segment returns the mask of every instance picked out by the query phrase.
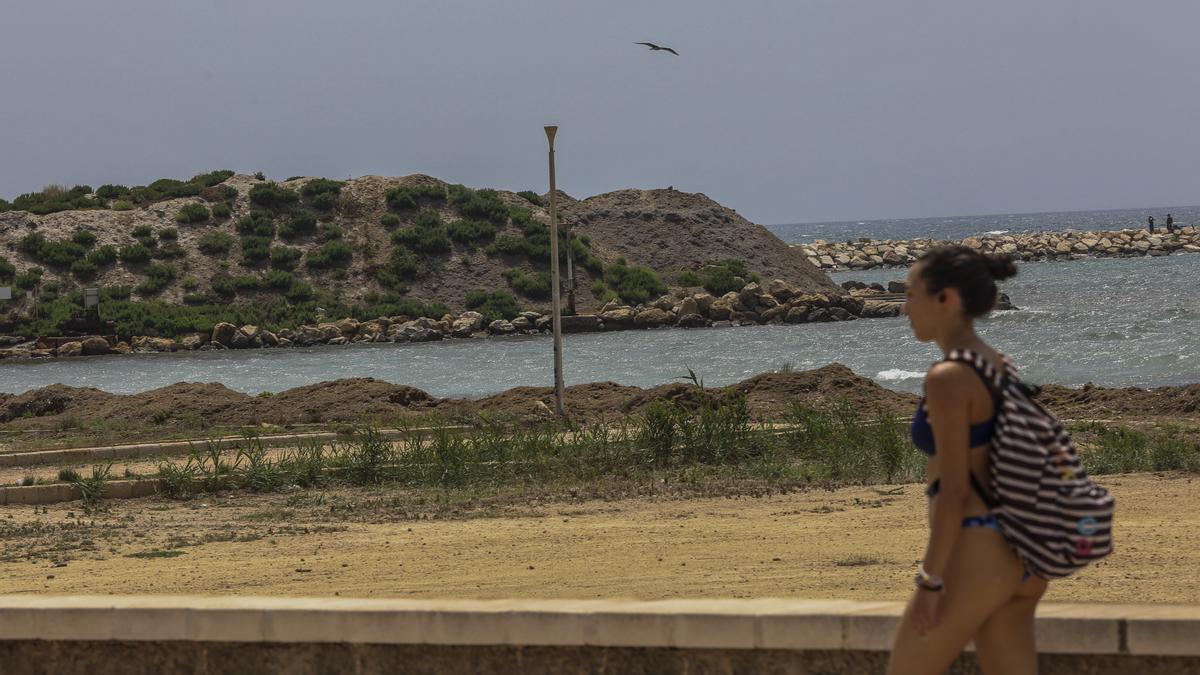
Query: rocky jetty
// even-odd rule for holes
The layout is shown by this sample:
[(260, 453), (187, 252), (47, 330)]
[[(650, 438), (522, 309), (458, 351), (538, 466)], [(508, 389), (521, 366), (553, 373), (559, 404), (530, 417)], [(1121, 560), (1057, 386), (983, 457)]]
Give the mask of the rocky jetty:
[(1117, 231), (1082, 232), (1078, 231), (1047, 232), (1013, 235), (981, 235), (958, 241), (924, 239), (879, 241), (866, 239), (842, 242), (815, 241), (811, 244), (795, 245), (813, 265), (825, 270), (857, 270), (881, 267), (906, 267), (917, 261), (928, 249), (941, 245), (959, 244), (987, 253), (1004, 253), (1024, 261), (1074, 260), (1083, 257), (1121, 257), (1164, 256), (1176, 253), (1200, 253), (1200, 228), (1184, 227), (1171, 234), (1160, 229), (1152, 233), (1145, 229), (1128, 229)]
[[(83, 338), (53, 347), (35, 342), (19, 343), (0, 350), (0, 358), (45, 358), (103, 354), (263, 348), (390, 342), (422, 342), (495, 336), (536, 334), (551, 331), (551, 316), (527, 310), (510, 319), (495, 319), (488, 322), (479, 312), (467, 311), (456, 315), (446, 314), (440, 318), (399, 316), (383, 317), (365, 321), (348, 318), (273, 332), (258, 326), (217, 323), (210, 331), (190, 334), (177, 341), (161, 337), (139, 336), (110, 345), (100, 337)], [(704, 292), (666, 295), (647, 303), (630, 306), (611, 301), (595, 313), (563, 317), (563, 332), (570, 333), (675, 327), (684, 328), (725, 327), (771, 324), (795, 324), (840, 321), (896, 315), (881, 302), (853, 294), (809, 293), (778, 278), (768, 284), (748, 283), (740, 290), (717, 296)]]

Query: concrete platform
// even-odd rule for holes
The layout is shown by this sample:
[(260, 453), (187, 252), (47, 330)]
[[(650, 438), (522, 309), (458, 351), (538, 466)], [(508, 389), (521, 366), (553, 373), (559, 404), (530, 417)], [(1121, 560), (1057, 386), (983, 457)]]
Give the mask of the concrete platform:
[[(383, 673), (387, 672), (586, 673), (662, 672), (715, 673), (881, 673), (902, 603), (820, 600), (526, 601), (431, 601), (249, 597), (131, 596), (0, 596), (0, 669), (5, 673), (272, 673)], [(1200, 606), (1050, 605), (1041, 607), (1037, 627), (1042, 673), (1200, 673)], [(950, 672), (975, 673), (973, 658), (964, 655)]]

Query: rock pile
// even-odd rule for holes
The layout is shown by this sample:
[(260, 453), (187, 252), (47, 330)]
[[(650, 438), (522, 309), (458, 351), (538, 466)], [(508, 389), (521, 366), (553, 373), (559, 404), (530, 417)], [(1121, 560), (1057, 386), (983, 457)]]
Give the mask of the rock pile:
[(1083, 257), (1113, 257), (1164, 256), (1179, 252), (1200, 253), (1200, 228), (1184, 227), (1171, 234), (1159, 231), (1152, 234), (1145, 230), (1128, 229), (1109, 232), (1080, 232), (1076, 231), (1046, 232), (1015, 235), (983, 235), (965, 239), (960, 242), (932, 240), (894, 240), (878, 241), (863, 239), (857, 241), (835, 242), (817, 240), (811, 244), (796, 245), (812, 264), (826, 270), (867, 269), (878, 267), (905, 267), (917, 261), (928, 249), (941, 245), (959, 244), (987, 253), (1005, 253), (1023, 261), (1046, 260), (1071, 260)]
[[(533, 334), (551, 331), (551, 316), (525, 311), (510, 320), (497, 319), (486, 324), (480, 312), (468, 311), (455, 316), (448, 314), (440, 318), (397, 316), (361, 321), (351, 318), (271, 332), (259, 326), (218, 323), (207, 333), (193, 333), (178, 341), (156, 337), (138, 336), (110, 347), (102, 337), (66, 343), (55, 349), (36, 349), (30, 343), (0, 351), (0, 358), (67, 356), (113, 353), (238, 349), (389, 342), (423, 342), (494, 335)], [(718, 297), (705, 292), (660, 298), (648, 303), (631, 306), (609, 301), (598, 313), (563, 317), (563, 331), (569, 333), (669, 327), (691, 328), (769, 324), (793, 324), (839, 321), (895, 315), (881, 309), (881, 303), (851, 295), (808, 293), (778, 278), (768, 284), (748, 283), (739, 291), (732, 291)]]

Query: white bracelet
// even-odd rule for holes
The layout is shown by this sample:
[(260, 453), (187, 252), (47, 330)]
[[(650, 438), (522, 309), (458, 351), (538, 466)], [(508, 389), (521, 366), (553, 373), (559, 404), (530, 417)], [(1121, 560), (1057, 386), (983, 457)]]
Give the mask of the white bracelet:
[(944, 587), (944, 583), (943, 579), (935, 575), (929, 573), (924, 570), (923, 566), (920, 566), (915, 576), (915, 584), (920, 588), (931, 591), (941, 591)]

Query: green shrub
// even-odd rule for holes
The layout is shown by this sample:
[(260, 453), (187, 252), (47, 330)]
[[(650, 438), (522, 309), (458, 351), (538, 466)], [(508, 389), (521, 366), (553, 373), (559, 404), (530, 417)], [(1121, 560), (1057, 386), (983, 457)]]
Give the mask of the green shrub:
[(47, 240), (44, 235), (38, 232), (30, 232), (19, 239), (17, 243), (18, 250), (31, 256), (36, 257), (41, 249), (47, 242)]
[(241, 236), (242, 260), (242, 264), (246, 266), (256, 266), (270, 259), (270, 248), (271, 240), (267, 237), (251, 235)]
[(237, 295), (237, 289), (230, 275), (223, 273), (214, 274), (210, 282), (213, 292), (224, 298), (231, 298)]
[(644, 302), (649, 298), (661, 295), (668, 290), (656, 273), (649, 268), (638, 266), (631, 267), (620, 262), (606, 268), (604, 274), (604, 282), (616, 292), (621, 299), (627, 303), (634, 304)]
[(205, 187), (213, 187), (223, 182), (234, 175), (235, 172), (231, 170), (218, 170), (198, 175), (192, 178), (190, 182)]
[(526, 244), (523, 238), (508, 234), (498, 236), (492, 244), (487, 249), (488, 254), (517, 255), (525, 255), (526, 251)]
[(711, 294), (719, 296), (732, 291), (740, 291), (748, 281), (760, 281), (759, 275), (749, 272), (741, 261), (731, 260), (709, 264), (699, 271), (700, 284)]
[(538, 206), (543, 206), (543, 199), (535, 192), (527, 190), (516, 193), (517, 195), (525, 199), (531, 203)]
[(11, 211), (13, 208), (12, 204), (6, 200), (0, 198), (0, 213), (4, 212)]
[(119, 259), (126, 263), (144, 263), (149, 261), (151, 257), (151, 251), (147, 246), (141, 243), (133, 243), (120, 248), (118, 254)]
[(411, 187), (402, 186), (391, 189), (386, 193), (385, 198), (388, 207), (393, 210), (400, 211), (416, 209), (421, 200), (446, 201), (446, 190), (434, 186)]
[(254, 275), (241, 275), (231, 277), (230, 282), (237, 293), (252, 293), (261, 290), (264, 286), (262, 278)]
[(139, 239), (150, 238), (153, 236), (153, 228), (148, 224), (142, 224), (134, 227), (131, 232), (132, 236)]
[(339, 202), (336, 194), (327, 192), (314, 195), (313, 197), (309, 198), (308, 202), (313, 208), (323, 212), (328, 212), (334, 210)]
[(496, 228), (489, 222), (477, 220), (456, 220), (446, 225), (446, 232), (450, 239), (465, 244), (478, 244), (493, 239), (496, 234)]
[(181, 280), (181, 285), (184, 290), (189, 291), (194, 291), (199, 288), (199, 281), (194, 277), (188, 276)]
[(97, 267), (105, 267), (115, 263), (119, 255), (118, 249), (112, 245), (103, 245), (88, 253), (86, 260)]
[(223, 186), (223, 196), (226, 202), (230, 202), (234, 201), (237, 197), (239, 193), (235, 187), (231, 186)]
[(80, 229), (75, 231), (72, 235), (71, 240), (74, 243), (87, 248), (91, 248), (95, 243), (97, 239), (96, 235), (92, 231)]
[(158, 238), (163, 241), (174, 241), (178, 239), (178, 230), (172, 226), (158, 230)]
[(299, 201), (299, 195), (295, 191), (272, 182), (255, 184), (250, 190), (249, 195), (250, 201), (254, 204), (276, 210), (287, 207)]
[(402, 245), (395, 245), (391, 253), (387, 265), (376, 272), (375, 278), (378, 283), (385, 288), (398, 292), (403, 292), (406, 287), (404, 282), (415, 278), (420, 275), (421, 267), (415, 255), (406, 247)]
[(6, 257), (0, 256), (0, 282), (11, 282), (16, 274), (16, 268)]
[(681, 286), (689, 287), (696, 286), (701, 286), (702, 282), (699, 276), (695, 272), (689, 271), (683, 271), (678, 274), (677, 281)]
[(189, 203), (182, 207), (175, 217), (175, 221), (186, 224), (192, 224), (207, 221), (210, 217), (210, 212), (208, 208), (202, 204), (198, 203)]
[(534, 275), (530, 275), (512, 267), (502, 274), (517, 293), (526, 297), (537, 299), (551, 298), (552, 292), (551, 276), (546, 272), (541, 272)]
[(303, 301), (311, 299), (315, 295), (313, 287), (308, 283), (297, 279), (288, 290), (284, 296), (289, 300), (295, 302)]
[(226, 253), (231, 249), (236, 240), (232, 235), (222, 231), (215, 230), (207, 232), (198, 240), (197, 245), (200, 251), (209, 255), (218, 255)]
[(516, 298), (509, 291), (498, 290), (489, 292), (484, 290), (475, 290), (467, 293), (464, 303), (467, 307), (482, 314), (485, 326), (497, 319), (511, 319), (517, 316), (521, 310)]
[(154, 263), (147, 266), (146, 270), (147, 278), (140, 284), (135, 289), (139, 294), (145, 296), (157, 294), (167, 287), (176, 275), (176, 271), (173, 265), (160, 263)]
[(39, 267), (33, 267), (18, 275), (14, 279), (13, 283), (18, 287), (29, 291), (39, 284), (43, 275), (43, 270)]
[(123, 198), (130, 195), (130, 189), (124, 185), (105, 184), (96, 189), (96, 196), (101, 199), (110, 200)]
[(418, 254), (431, 255), (448, 252), (451, 248), (451, 242), (438, 212), (431, 209), (424, 209), (416, 215), (413, 227), (396, 230), (392, 235), (393, 244), (402, 245)]
[(251, 236), (267, 238), (274, 238), (276, 231), (274, 220), (270, 212), (256, 209), (246, 216), (238, 220), (235, 224), (235, 230), (244, 236)]
[(187, 253), (185, 249), (176, 242), (172, 241), (169, 243), (156, 249), (153, 255), (156, 258), (162, 259), (181, 258), (186, 257)]
[(214, 219), (225, 220), (231, 217), (232, 213), (232, 208), (225, 202), (214, 204), (211, 208), (211, 215)]
[(381, 224), (388, 229), (393, 229), (400, 224), (400, 219), (396, 214), (388, 213), (381, 218)]
[(271, 267), (280, 270), (289, 271), (295, 269), (303, 255), (301, 250), (293, 247), (281, 246), (275, 246), (270, 248), (270, 261)]
[(85, 258), (73, 262), (70, 268), (72, 275), (76, 278), (82, 281), (86, 281), (94, 279), (98, 272), (98, 267), (92, 262)]
[(333, 240), (325, 243), (319, 248), (309, 252), (306, 261), (306, 265), (311, 268), (322, 269), (337, 267), (345, 267), (349, 265), (352, 259), (352, 248), (347, 242), (340, 240)]
[(310, 235), (317, 230), (317, 217), (310, 211), (304, 210), (293, 213), (279, 228), (279, 235), (285, 239), (292, 239), (297, 237)]
[(126, 211), (134, 209), (134, 204), (132, 202), (125, 200), (117, 200), (112, 203), (111, 209), (115, 211)]
[(497, 192), (489, 189), (471, 190), (460, 185), (454, 185), (447, 189), (448, 200), (461, 214), (471, 219), (485, 220), (496, 225), (502, 226), (506, 224), (508, 219), (509, 209), (499, 197)]
[(295, 278), (293, 274), (289, 272), (281, 270), (270, 270), (263, 277), (262, 282), (265, 287), (280, 290), (284, 290), (290, 288), (295, 282)]
[(344, 232), (342, 228), (335, 224), (330, 223), (321, 225), (319, 239), (324, 242), (342, 239), (344, 235)]

